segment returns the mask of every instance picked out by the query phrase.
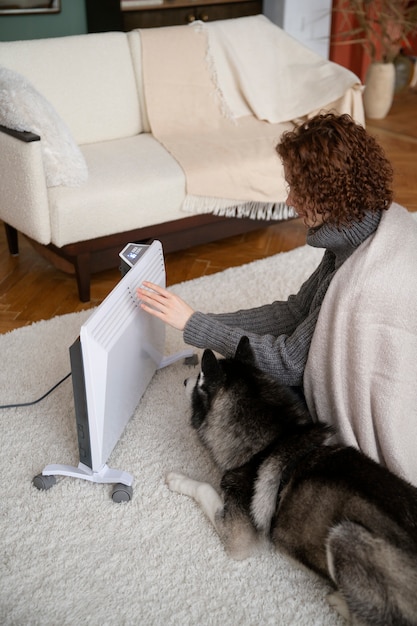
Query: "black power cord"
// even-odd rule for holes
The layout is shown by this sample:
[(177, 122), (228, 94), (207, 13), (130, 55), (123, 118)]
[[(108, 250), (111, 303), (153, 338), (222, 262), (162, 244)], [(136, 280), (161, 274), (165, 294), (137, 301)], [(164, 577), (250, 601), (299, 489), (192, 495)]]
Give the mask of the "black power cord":
[(66, 375), (50, 389), (46, 393), (36, 400), (30, 402), (4, 405), (0, 405), (0, 409), (4, 409), (24, 407), (31, 406), (36, 404), (40, 402), (56, 389), (60, 385), (67, 379), (71, 376), (71, 372)]

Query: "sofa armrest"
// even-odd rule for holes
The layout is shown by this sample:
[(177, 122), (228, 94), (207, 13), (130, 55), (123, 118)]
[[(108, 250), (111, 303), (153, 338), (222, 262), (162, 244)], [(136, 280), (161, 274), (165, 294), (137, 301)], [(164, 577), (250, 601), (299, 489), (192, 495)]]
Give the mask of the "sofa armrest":
[(1, 126), (0, 139), (0, 153), (2, 157), (0, 164), (0, 188), (2, 192), (0, 207), (0, 219), (6, 223), (40, 243), (49, 244), (51, 240), (51, 232), (49, 208), (48, 191), (46, 184), (41, 147), (41, 138), (33, 133), (15, 131)]
[(18, 139), (25, 142), (40, 141), (41, 137), (34, 133), (27, 131), (20, 131), (9, 128), (0, 124), (0, 132), (2, 132)]

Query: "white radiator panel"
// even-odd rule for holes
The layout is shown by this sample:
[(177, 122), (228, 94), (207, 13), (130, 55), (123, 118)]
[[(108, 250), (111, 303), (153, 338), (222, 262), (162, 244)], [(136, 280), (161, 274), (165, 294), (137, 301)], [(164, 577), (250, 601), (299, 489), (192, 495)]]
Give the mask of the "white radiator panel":
[(165, 324), (141, 310), (136, 295), (136, 289), (145, 279), (165, 287), (165, 267), (161, 243), (155, 240), (82, 327), (80, 333), (84, 370), (92, 466), (92, 470), (98, 472), (106, 462), (140, 400), (153, 375), (162, 362), (165, 342)]

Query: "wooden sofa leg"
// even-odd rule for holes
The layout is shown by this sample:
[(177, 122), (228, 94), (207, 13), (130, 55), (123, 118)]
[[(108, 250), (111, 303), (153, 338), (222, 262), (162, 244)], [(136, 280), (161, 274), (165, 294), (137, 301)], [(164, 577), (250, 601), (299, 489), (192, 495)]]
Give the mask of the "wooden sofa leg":
[(18, 237), (18, 230), (6, 223), (4, 224), (9, 251), (11, 255), (16, 256), (19, 254)]
[(91, 277), (90, 262), (90, 253), (83, 253), (76, 256), (75, 261), (75, 267), (76, 277), (78, 289), (79, 298), (81, 302), (88, 302), (90, 299), (90, 281)]

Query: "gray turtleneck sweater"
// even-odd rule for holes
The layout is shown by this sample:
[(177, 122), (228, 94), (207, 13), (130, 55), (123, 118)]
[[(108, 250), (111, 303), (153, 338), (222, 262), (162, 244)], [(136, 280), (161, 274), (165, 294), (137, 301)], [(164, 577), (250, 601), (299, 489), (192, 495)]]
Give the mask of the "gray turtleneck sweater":
[(206, 314), (197, 311), (191, 317), (184, 328), (184, 342), (199, 348), (209, 348), (226, 357), (234, 356), (239, 341), (243, 335), (248, 336), (259, 367), (283, 385), (301, 386), (308, 353), (322, 303), (331, 280), (344, 261), (377, 229), (382, 213), (366, 214), (364, 219), (349, 226), (338, 229), (331, 225), (325, 224), (315, 229), (310, 229), (307, 234), (307, 245), (325, 249), (325, 253), (318, 267), (302, 286), (296, 295), (292, 295), (285, 301), (278, 301), (255, 308), (222, 314)]

